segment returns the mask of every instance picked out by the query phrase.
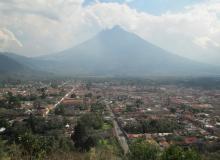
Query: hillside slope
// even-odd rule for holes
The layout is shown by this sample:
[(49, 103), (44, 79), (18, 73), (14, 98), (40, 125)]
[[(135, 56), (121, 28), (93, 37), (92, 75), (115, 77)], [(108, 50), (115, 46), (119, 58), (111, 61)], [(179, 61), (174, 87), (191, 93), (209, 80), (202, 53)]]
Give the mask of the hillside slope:
[[(52, 75), (52, 74), (47, 72), (41, 71), (39, 69), (32, 66), (33, 67), (30, 67), (32, 62), (28, 60), (30, 59), (29, 58), (21, 56), (14, 54), (7, 55), (6, 53), (0, 53), (0, 79), (5, 79), (9, 78), (18, 79), (31, 79), (44, 77), (48, 77)], [(17, 56), (17, 60), (16, 58)]]
[(41, 59), (46, 60), (55, 61), (54, 69), (61, 73), (76, 75), (121, 75), (134, 76), (157, 75), (196, 75), (194, 74), (203, 75), (218, 74), (219, 72), (216, 68), (211, 66), (199, 63), (176, 55), (168, 52), (146, 41), (134, 34), (126, 31), (119, 27), (115, 27), (111, 29), (101, 32), (91, 39), (77, 46), (72, 48), (53, 55), (46, 56)]

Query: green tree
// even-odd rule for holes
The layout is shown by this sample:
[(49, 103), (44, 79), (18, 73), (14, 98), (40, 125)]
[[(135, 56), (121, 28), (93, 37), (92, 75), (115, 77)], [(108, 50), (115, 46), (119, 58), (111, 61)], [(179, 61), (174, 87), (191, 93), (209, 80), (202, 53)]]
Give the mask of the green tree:
[(7, 128), (5, 132), (5, 136), (10, 143), (17, 142), (18, 142), (19, 137), (27, 132), (31, 131), (30, 130), (26, 125), (24, 122), (16, 122), (14, 123), (13, 124), (13, 125)]
[(73, 150), (74, 146), (74, 145), (70, 138), (68, 137), (69, 138), (65, 137), (60, 137), (60, 135), (58, 141), (59, 145), (59, 149), (65, 152), (69, 152)]
[(74, 131), (74, 132), (71, 137), (74, 142), (75, 147), (81, 150), (84, 150), (85, 146), (84, 148), (84, 144), (86, 141), (86, 137), (87, 139), (85, 128), (81, 123), (79, 123), (75, 126)]
[(44, 136), (34, 135), (30, 133), (25, 133), (25, 134), (21, 136), (20, 141), (19, 140), (22, 149), (27, 152), (29, 156), (35, 159), (44, 159), (44, 157), (48, 154), (49, 154), (56, 149), (56, 145), (55, 141), (53, 137), (48, 137)]
[(102, 117), (98, 114), (92, 113), (88, 113), (84, 115), (79, 119), (81, 120), (79, 120), (81, 124), (85, 126), (87, 128), (99, 129), (102, 128), (103, 124), (104, 123)]
[(174, 114), (176, 113), (176, 108), (170, 108), (170, 112)]
[(45, 87), (43, 88), (38, 89), (38, 92), (39, 90), (41, 94), (40, 98), (41, 96), (41, 99), (45, 99), (47, 97), (46, 90), (47, 92), (47, 88)]
[(53, 117), (53, 119), (47, 119), (43, 117), (39, 117), (32, 115), (30, 115), (28, 119), (26, 121), (26, 128), (30, 129), (33, 133), (38, 134), (45, 134), (50, 131), (53, 130), (59, 129), (58, 130), (63, 128), (65, 124), (64, 124), (63, 120), (56, 117)]
[(6, 151), (6, 146), (4, 141), (0, 139), (0, 160), (5, 160), (9, 159), (8, 156), (7, 152)]
[(143, 140), (138, 140), (134, 142), (133, 142), (130, 147), (130, 151), (129, 158), (131, 160), (157, 160), (159, 155), (160, 150), (159, 149), (156, 145), (152, 144), (149, 143)]
[(91, 98), (92, 97), (92, 93), (89, 93), (84, 95), (86, 98)]
[(191, 149), (184, 150), (184, 149), (178, 146), (172, 146), (170, 147), (163, 152), (162, 157), (161, 159), (164, 160), (201, 160), (201, 157), (200, 156), (195, 150)]
[(87, 151), (91, 150), (89, 149), (93, 147), (97, 144), (96, 143), (95, 137), (89, 136), (85, 142), (84, 145), (85, 150)]
[(139, 108), (143, 103), (144, 102), (140, 99), (137, 99), (135, 102), (136, 106)]
[(97, 134), (96, 130), (101, 129), (103, 125), (103, 121), (100, 115), (96, 114), (94, 114), (88, 113), (90, 114), (86, 114), (81, 117), (78, 122), (74, 129), (74, 132), (71, 137), (74, 142), (75, 147), (81, 151), (86, 151), (90, 150), (90, 148), (95, 146), (96, 145), (98, 140), (96, 136), (97, 136)]
[(10, 92), (8, 92), (6, 96), (8, 104), (8, 107), (11, 108), (20, 107), (21, 106), (21, 102), (19, 98), (16, 96), (15, 96)]
[(188, 149), (184, 152), (184, 160), (201, 160), (201, 155), (200, 157), (199, 153), (194, 150), (190, 148)]
[(162, 160), (183, 160), (184, 156), (183, 158), (183, 152), (182, 148), (181, 148), (177, 146), (172, 146), (170, 147), (163, 152), (162, 156)]
[(92, 112), (101, 113), (103, 112), (105, 108), (103, 104), (97, 103), (96, 104), (92, 104), (91, 106), (91, 110)]
[(5, 119), (4, 118), (0, 118), (0, 127), (3, 127), (8, 128), (10, 126), (9, 122)]
[(60, 105), (56, 107), (55, 110), (55, 114), (58, 115), (64, 115), (65, 113), (65, 109), (63, 105)]

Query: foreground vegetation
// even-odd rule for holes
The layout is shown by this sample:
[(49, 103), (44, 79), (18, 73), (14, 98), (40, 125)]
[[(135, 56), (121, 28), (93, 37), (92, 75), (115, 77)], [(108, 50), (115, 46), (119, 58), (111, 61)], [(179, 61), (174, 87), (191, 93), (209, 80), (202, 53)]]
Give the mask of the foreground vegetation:
[(140, 140), (137, 140), (131, 144), (130, 149), (131, 152), (129, 153), (128, 158), (131, 160), (202, 160), (201, 156), (194, 150), (190, 148), (185, 148), (185, 149), (178, 146), (171, 146), (168, 148), (164, 150), (159, 149), (159, 147), (155, 144), (139, 139)]

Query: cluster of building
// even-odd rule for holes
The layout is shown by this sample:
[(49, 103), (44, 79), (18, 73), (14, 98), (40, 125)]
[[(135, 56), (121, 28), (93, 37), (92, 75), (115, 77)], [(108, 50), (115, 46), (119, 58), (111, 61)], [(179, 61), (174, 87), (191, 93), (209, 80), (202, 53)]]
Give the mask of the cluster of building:
[[(142, 137), (151, 142), (157, 143), (162, 147), (167, 147), (173, 144), (184, 145), (199, 145), (199, 146), (218, 142), (220, 135), (220, 90), (209, 90), (198, 88), (181, 87), (173, 85), (154, 86), (140, 85), (124, 85), (108, 83), (101, 83), (93, 85), (96, 90), (103, 88), (102, 95), (111, 107), (119, 125), (123, 131), (127, 139), (131, 140)], [(147, 121), (152, 120), (158, 121), (162, 120), (172, 122), (179, 125), (179, 128), (175, 129), (171, 132), (153, 132), (141, 131), (137, 129), (143, 121)], [(126, 128), (134, 128), (130, 130)]]
[[(138, 138), (144, 138), (150, 142), (156, 143), (162, 147), (167, 147), (173, 144), (186, 145), (198, 145), (200, 146), (217, 142), (220, 137), (220, 90), (212, 90), (197, 88), (182, 87), (174, 85), (160, 85), (156, 86), (144, 85), (125, 84), (110, 82), (93, 82), (88, 88), (88, 84), (84, 83), (77, 84), (61, 82), (57, 87), (51, 87), (51, 84), (36, 83), (13, 86), (6, 86), (0, 89), (0, 100), (4, 100), (6, 95), (10, 93), (15, 96), (19, 96), (23, 99), (18, 109), (22, 110), (26, 115), (35, 114), (43, 116), (47, 116), (50, 112), (56, 108), (58, 104), (64, 106), (66, 111), (66, 115), (74, 117), (91, 111), (93, 105), (97, 105), (97, 102), (110, 107), (114, 117), (109, 113), (104, 115), (104, 119), (109, 120), (115, 120), (122, 131), (124, 137), (128, 140), (132, 140)], [(138, 129), (143, 122), (152, 121), (167, 121), (172, 123), (169, 125), (178, 124), (177, 128), (173, 127), (172, 132), (158, 132), (150, 129), (142, 130)], [(70, 124), (66, 124), (70, 134), (74, 128)], [(74, 90), (72, 88), (76, 86)]]
[[(18, 101), (19, 105), (13, 105), (13, 101), (12, 104), (11, 109), (18, 110), (23, 116), (32, 114), (36, 115), (45, 116), (49, 114), (50, 110), (52, 110), (54, 106), (55, 102), (62, 98), (65, 94), (72, 86), (69, 85), (64, 83), (65, 82), (60, 82), (60, 85), (56, 86), (57, 87), (52, 87), (51, 83), (34, 82), (36, 83), (31, 82), (29, 85), (29, 83), (14, 85), (7, 85), (1, 88), (0, 89), (0, 100), (5, 101), (10, 101), (10, 95), (14, 99)], [(7, 102), (5, 103), (9, 103), (11, 102)]]

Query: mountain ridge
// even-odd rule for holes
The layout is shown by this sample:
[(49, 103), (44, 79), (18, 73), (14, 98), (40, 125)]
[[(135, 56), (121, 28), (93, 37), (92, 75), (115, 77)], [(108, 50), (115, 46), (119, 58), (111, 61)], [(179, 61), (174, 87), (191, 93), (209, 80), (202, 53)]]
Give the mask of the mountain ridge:
[(197, 73), (200, 74), (209, 74), (213, 72), (219, 73), (214, 67), (191, 60), (177, 55), (169, 52), (146, 41), (140, 37), (133, 33), (128, 32), (121, 28), (117, 26), (107, 30), (102, 31), (98, 34), (92, 38), (74, 47), (49, 56), (45, 56), (45, 60), (55, 60), (60, 68), (60, 73), (65, 67), (65, 71), (67, 74), (71, 74), (110, 75), (132, 75), (165, 74), (163, 75), (169, 74), (173, 75), (178, 74), (188, 74), (188, 75)]
[(32, 63), (31, 58), (30, 58), (23, 56), (18, 55), (13, 53), (4, 52), (0, 52), (0, 80), (5, 79), (25, 79), (23, 80), (37, 79), (45, 77), (49, 77), (53, 75), (52, 73), (49, 73), (39, 69), (39, 68), (34, 66)]
[(0, 53), (0, 54), (8, 57), (15, 61), (14, 63), (18, 63), (28, 70), (29, 72), (40, 71), (34, 73), (39, 74), (43, 72), (53, 73), (57, 75), (72, 76), (129, 76), (133, 77), (158, 76), (195, 76), (220, 75), (220, 68), (191, 60), (169, 52), (146, 41), (137, 35), (129, 32), (118, 26), (102, 31), (90, 39), (76, 46), (54, 54), (52, 55), (47, 55), (39, 57), (31, 58), (11, 53)]
[(6, 74), (19, 72), (23, 72), (27, 70), (27, 67), (25, 65), (21, 64), (15, 60), (3, 54), (0, 54), (0, 73), (2, 74)]

